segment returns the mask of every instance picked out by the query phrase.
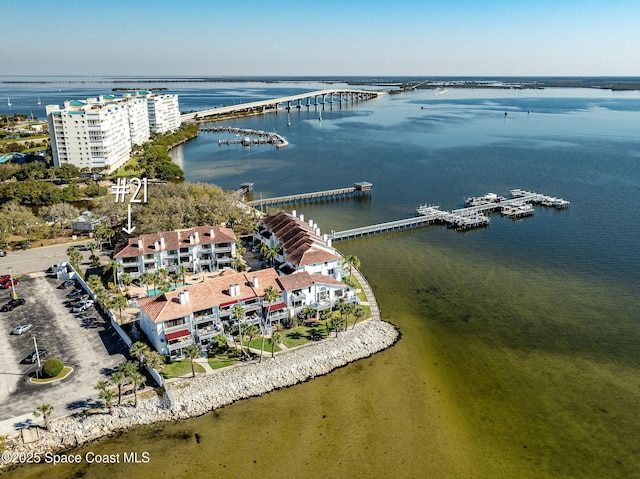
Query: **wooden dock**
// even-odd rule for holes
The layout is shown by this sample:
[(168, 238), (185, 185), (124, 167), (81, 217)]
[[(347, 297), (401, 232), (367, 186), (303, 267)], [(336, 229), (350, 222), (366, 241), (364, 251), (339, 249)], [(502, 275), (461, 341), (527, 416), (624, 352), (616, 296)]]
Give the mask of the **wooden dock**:
[(358, 182), (352, 187), (306, 193), (270, 198), (248, 201), (246, 204), (253, 207), (260, 207), (291, 203), (297, 203), (317, 200), (320, 199), (337, 198), (357, 194), (363, 194), (371, 192), (373, 184), (366, 182)]
[(501, 210), (505, 216), (515, 219), (533, 214), (533, 205), (540, 205), (560, 209), (569, 208), (570, 201), (515, 188), (511, 193), (511, 198), (507, 199), (502, 198), (498, 200), (447, 211), (441, 210), (438, 205), (420, 205), (416, 210), (416, 217), (388, 222), (337, 232), (333, 231), (328, 237), (333, 241), (337, 241), (417, 227), (426, 226), (432, 224), (442, 224), (458, 230), (463, 230), (486, 226), (490, 224), (490, 219), (485, 213)]

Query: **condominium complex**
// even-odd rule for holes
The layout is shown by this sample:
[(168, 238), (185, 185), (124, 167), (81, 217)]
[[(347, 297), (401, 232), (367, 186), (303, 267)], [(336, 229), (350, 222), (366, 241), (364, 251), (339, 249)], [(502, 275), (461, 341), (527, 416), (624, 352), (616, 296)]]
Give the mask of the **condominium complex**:
[(230, 228), (218, 226), (199, 226), (193, 228), (142, 235), (133, 238), (129, 238), (126, 244), (117, 246), (114, 259), (120, 263), (118, 271), (130, 274), (133, 279), (137, 279), (142, 274), (146, 272), (156, 272), (163, 267), (170, 273), (180, 273), (183, 267), (192, 272), (211, 272), (232, 266), (232, 259), (236, 257), (236, 236)]
[(47, 105), (46, 110), (50, 133), (54, 165), (72, 164), (80, 168), (99, 168), (113, 171), (126, 162), (130, 157), (132, 146), (141, 144), (149, 140), (151, 132), (163, 133), (177, 129), (181, 125), (177, 95), (163, 94), (158, 96), (144, 90), (133, 94), (125, 94), (121, 99), (111, 95), (102, 95), (97, 98), (66, 101), (62, 109), (57, 105)]
[(259, 222), (257, 231), (254, 232), (254, 241), (259, 242), (269, 248), (275, 248), (276, 254), (275, 259), (279, 266), (278, 268), (281, 274), (289, 274), (299, 272), (306, 272), (310, 274), (328, 275), (340, 281), (342, 277), (342, 258), (331, 245), (331, 241), (326, 235), (322, 235), (318, 226), (311, 220), (305, 221), (303, 214), (296, 216), (295, 209), (291, 214), (283, 212), (264, 218)]
[[(169, 355), (172, 360), (183, 357), (183, 349), (193, 344), (204, 350), (217, 335), (228, 336), (234, 324), (257, 325), (268, 335), (273, 327), (286, 322), (306, 306), (322, 309), (330, 308), (340, 301), (358, 302), (354, 289), (328, 276), (310, 274), (303, 272), (281, 277), (273, 268), (243, 273), (220, 274), (201, 283), (197, 283), (155, 296), (139, 299), (140, 313), (139, 326), (159, 353)], [(264, 297), (267, 286), (277, 290), (277, 300), (266, 302)], [(241, 307), (242, 315), (237, 317), (236, 306)]]

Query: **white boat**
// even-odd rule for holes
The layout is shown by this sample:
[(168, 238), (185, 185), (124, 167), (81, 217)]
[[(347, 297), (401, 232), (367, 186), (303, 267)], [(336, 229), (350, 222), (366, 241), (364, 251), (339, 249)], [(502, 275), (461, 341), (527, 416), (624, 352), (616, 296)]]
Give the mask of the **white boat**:
[(8, 100), (7, 104), (10, 108), (12, 105), (12, 104), (10, 100), (10, 98), (8, 98)]
[(526, 203), (514, 203), (514, 204), (503, 206), (501, 212), (502, 215), (513, 219), (534, 215), (534, 208), (532, 204)]
[(506, 199), (505, 198), (494, 193), (489, 193), (480, 197), (470, 197), (465, 199), (465, 206), (478, 206), (493, 203), (498, 203)]
[(37, 104), (39, 105), (43, 104), (42, 103), (39, 96), (38, 95), (38, 99)]

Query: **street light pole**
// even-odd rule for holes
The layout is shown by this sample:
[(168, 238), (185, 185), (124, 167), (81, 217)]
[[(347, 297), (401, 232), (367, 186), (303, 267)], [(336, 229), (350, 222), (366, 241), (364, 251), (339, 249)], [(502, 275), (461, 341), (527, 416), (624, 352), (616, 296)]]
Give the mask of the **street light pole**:
[(13, 281), (12, 272), (12, 266), (8, 266), (9, 273), (11, 286), (12, 288), (12, 297), (13, 299), (17, 299), (17, 296), (15, 292), (15, 286)]
[(38, 365), (38, 369), (36, 371), (36, 378), (38, 378), (39, 372), (41, 368), (41, 364), (39, 354), (36, 337), (35, 334), (33, 337), (36, 355)]

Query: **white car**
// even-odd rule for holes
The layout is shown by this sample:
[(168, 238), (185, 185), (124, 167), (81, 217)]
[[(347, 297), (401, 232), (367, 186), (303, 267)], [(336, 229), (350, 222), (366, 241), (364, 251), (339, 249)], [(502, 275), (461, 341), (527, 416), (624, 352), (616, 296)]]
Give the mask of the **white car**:
[(22, 325), (18, 325), (13, 331), (12, 334), (16, 335), (20, 335), (28, 331), (32, 328), (33, 324), (20, 324)]
[(70, 312), (75, 313), (82, 312), (86, 310), (91, 307), (94, 303), (94, 301), (92, 300), (84, 300), (70, 310), (72, 311)]

